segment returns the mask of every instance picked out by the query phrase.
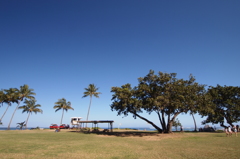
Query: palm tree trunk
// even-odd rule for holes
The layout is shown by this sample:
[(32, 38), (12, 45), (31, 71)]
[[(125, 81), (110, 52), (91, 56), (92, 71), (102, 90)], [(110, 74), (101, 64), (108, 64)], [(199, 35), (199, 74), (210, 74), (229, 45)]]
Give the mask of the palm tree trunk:
[(64, 109), (63, 108), (62, 116), (61, 120), (60, 125), (62, 125), (62, 121), (64, 113)]
[(26, 121), (26, 125), (25, 127), (27, 130), (27, 126), (28, 120), (30, 116), (30, 111), (29, 113)]
[(10, 126), (15, 113), (18, 108), (20, 104), (20, 102), (18, 102), (18, 104), (13, 113), (10, 121), (8, 126), (7, 130), (10, 130)]
[(0, 120), (1, 122), (6, 113), (10, 105), (9, 103), (8, 106), (5, 111)]
[[(86, 121), (88, 121), (89, 114), (91, 105), (92, 97), (91, 95), (90, 97), (90, 102), (88, 110), (87, 118)], [(87, 124), (86, 122), (86, 126), (87, 128)]]
[(195, 118), (192, 112), (191, 114), (192, 116), (194, 121), (195, 129), (194, 131), (197, 132), (197, 127)]

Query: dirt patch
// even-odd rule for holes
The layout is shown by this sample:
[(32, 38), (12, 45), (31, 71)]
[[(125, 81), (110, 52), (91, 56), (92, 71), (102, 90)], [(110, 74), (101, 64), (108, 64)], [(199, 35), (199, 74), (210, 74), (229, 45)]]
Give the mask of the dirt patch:
[(112, 132), (110, 133), (98, 133), (96, 134), (100, 136), (98, 137), (122, 137), (137, 138), (141, 138), (147, 140), (160, 140), (168, 138), (179, 138), (183, 137), (183, 134), (178, 134), (180, 133), (176, 134), (175, 133), (169, 134), (162, 134), (154, 132)]

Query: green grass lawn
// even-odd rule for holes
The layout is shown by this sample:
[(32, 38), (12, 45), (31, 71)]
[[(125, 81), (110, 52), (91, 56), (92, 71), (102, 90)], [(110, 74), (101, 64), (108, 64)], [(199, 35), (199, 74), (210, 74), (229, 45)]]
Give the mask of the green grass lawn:
[(142, 133), (138, 131), (121, 132), (110, 135), (94, 134), (93, 133), (87, 134), (77, 132), (63, 131), (56, 133), (52, 130), (12, 130), (10, 131), (0, 131), (0, 154), (1, 158), (55, 158), (72, 158), (95, 159), (95, 158), (102, 159), (123, 159), (127, 158), (134, 159), (145, 159), (172, 158), (176, 159), (181, 158), (219, 158), (228, 159), (240, 158), (239, 148), (240, 144), (240, 137), (226, 137), (224, 133), (185, 133), (163, 134), (157, 134), (148, 132)]

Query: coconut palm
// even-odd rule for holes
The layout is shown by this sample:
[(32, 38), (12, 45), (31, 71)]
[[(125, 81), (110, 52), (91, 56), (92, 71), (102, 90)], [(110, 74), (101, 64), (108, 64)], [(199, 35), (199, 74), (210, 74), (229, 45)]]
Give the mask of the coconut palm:
[(55, 112), (56, 112), (62, 109), (62, 116), (61, 120), (60, 125), (62, 124), (62, 120), (64, 115), (64, 109), (66, 112), (70, 109), (74, 110), (71, 106), (71, 102), (68, 101), (67, 103), (65, 98), (61, 98), (63, 99), (59, 99), (56, 103), (55, 101), (55, 106), (52, 108), (56, 109)]
[(3, 106), (5, 95), (4, 90), (0, 90), (0, 107)]
[(41, 107), (41, 106), (40, 104), (36, 104), (36, 100), (29, 100), (25, 99), (24, 103), (26, 104), (24, 105), (19, 107), (18, 109), (23, 109), (22, 113), (27, 112), (28, 114), (28, 115), (25, 125), (27, 130), (27, 126), (28, 120), (30, 116), (30, 114), (34, 113), (37, 114), (39, 112), (40, 113), (44, 112), (42, 110), (37, 107)]
[(3, 118), (8, 110), (8, 109), (11, 105), (13, 103), (17, 103), (18, 95), (18, 89), (16, 88), (11, 88), (9, 89), (4, 89), (1, 94), (1, 101), (2, 103), (6, 103), (8, 105), (1, 118), (0, 120), (1, 122)]
[(95, 98), (99, 98), (99, 94), (100, 94), (102, 93), (96, 91), (100, 88), (95, 88), (97, 87), (93, 84), (89, 84), (88, 88), (85, 88), (86, 92), (84, 92), (84, 94), (83, 98), (86, 97), (90, 96), (90, 102), (89, 106), (86, 120), (88, 121), (89, 114), (92, 100), (92, 96), (97, 97)]
[(23, 122), (17, 123), (17, 128), (20, 128), (21, 131), (25, 125), (26, 127), (25, 121)]
[[(5, 94), (3, 90), (0, 90), (0, 107), (4, 105), (3, 104), (5, 99)], [(2, 125), (2, 120), (1, 122), (2, 118), (1, 117), (0, 121), (0, 125)]]
[(10, 126), (15, 113), (19, 106), (21, 101), (26, 98), (26, 99), (30, 99), (32, 100), (36, 98), (32, 95), (36, 95), (37, 94), (33, 92), (34, 90), (29, 88), (29, 86), (25, 84), (26, 85), (20, 86), (20, 90), (18, 90), (18, 96), (17, 103), (18, 103), (13, 113), (10, 121), (8, 127), (8, 131), (10, 128)]
[(26, 85), (20, 86), (19, 95), (19, 100), (22, 101), (24, 101), (22, 100), (26, 98), (32, 100), (36, 99), (34, 98), (36, 97), (32, 96), (37, 94), (33, 92), (34, 90), (35, 89), (30, 89), (28, 85), (24, 84)]

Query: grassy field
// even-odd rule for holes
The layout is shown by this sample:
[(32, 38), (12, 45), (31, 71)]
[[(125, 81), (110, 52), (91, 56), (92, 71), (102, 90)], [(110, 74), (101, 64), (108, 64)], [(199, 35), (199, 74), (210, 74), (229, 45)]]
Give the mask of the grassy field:
[(173, 158), (177, 159), (184, 158), (209, 158), (228, 159), (240, 158), (240, 137), (226, 137), (224, 133), (185, 133), (163, 134), (158, 134), (150, 132), (129, 131), (125, 132), (122, 131), (111, 134), (95, 134), (91, 133), (87, 134), (69, 131), (63, 131), (56, 133), (52, 130), (12, 130), (8, 131), (0, 131), (0, 154), (1, 158), (15, 158), (19, 159), (26, 158), (36, 159), (41, 158), (65, 158), (102, 159), (156, 159)]

